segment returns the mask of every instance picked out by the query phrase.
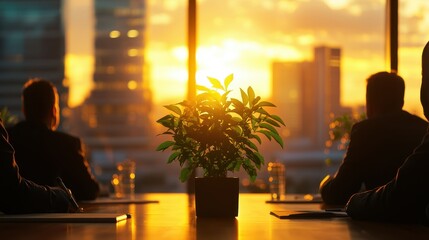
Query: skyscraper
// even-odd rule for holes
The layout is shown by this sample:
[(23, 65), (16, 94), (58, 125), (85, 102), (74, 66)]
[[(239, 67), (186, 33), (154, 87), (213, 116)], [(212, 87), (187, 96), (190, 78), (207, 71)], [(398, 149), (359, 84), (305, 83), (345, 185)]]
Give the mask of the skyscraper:
[(286, 123), (285, 146), (285, 151), (277, 152), (275, 156), (276, 160), (284, 163), (288, 169), (287, 176), (293, 180), (293, 184), (288, 184), (288, 191), (292, 192), (297, 191), (312, 192), (316, 191), (320, 181), (324, 177), (325, 171), (334, 171), (342, 159), (344, 153), (335, 149), (327, 150), (325, 144), (329, 137), (329, 125), (332, 115), (351, 113), (350, 109), (341, 106), (340, 100), (341, 64), (341, 49), (323, 46), (314, 48), (314, 60), (309, 62), (273, 62), (273, 101), (277, 106), (278, 113)]
[(149, 117), (151, 106), (151, 97), (144, 67), (145, 59), (146, 6), (144, 0), (95, 0), (95, 18), (96, 22), (95, 37), (95, 56), (94, 87), (89, 97), (83, 104), (81, 111), (81, 119), (84, 123), (81, 127), (84, 140), (90, 151), (92, 160), (99, 165), (116, 163), (127, 158), (136, 159), (141, 158), (141, 152), (150, 144), (151, 130), (151, 123)]
[(46, 0), (42, 1), (34, 0), (2, 0), (0, 5), (0, 108), (7, 106), (11, 113), (17, 116), (21, 116), (21, 90), (25, 82), (31, 77), (41, 77), (51, 81), (57, 88), (60, 95), (60, 103), (61, 107), (66, 106), (68, 95), (68, 88), (63, 85), (64, 75), (64, 65), (65, 45), (62, 16), (62, 1), (52, 0)]
[(315, 133), (314, 137), (316, 145), (323, 148), (328, 137), (328, 126), (331, 120), (330, 116), (332, 114), (336, 115), (341, 114), (340, 91), (341, 91), (340, 84), (341, 50), (338, 48), (332, 48), (324, 46), (315, 47), (314, 66), (315, 73), (314, 77), (313, 86), (316, 93), (314, 96), (317, 103), (314, 110), (316, 111), (315, 120), (318, 129)]
[(325, 142), (328, 138), (328, 126), (331, 114), (342, 114), (343, 109), (340, 103), (340, 60), (341, 50), (338, 48), (323, 47), (316, 47), (314, 51), (314, 61), (310, 62), (277, 62), (273, 63), (273, 101), (278, 105), (279, 115), (286, 121), (288, 131), (286, 135), (288, 139), (287, 144), (293, 148), (302, 148), (307, 149), (320, 150), (325, 147)]

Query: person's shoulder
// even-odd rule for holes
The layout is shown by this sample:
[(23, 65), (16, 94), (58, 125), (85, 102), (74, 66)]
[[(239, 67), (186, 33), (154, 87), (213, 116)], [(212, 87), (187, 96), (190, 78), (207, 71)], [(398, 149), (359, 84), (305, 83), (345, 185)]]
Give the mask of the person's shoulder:
[(5, 129), (6, 129), (8, 133), (18, 131), (20, 129), (26, 128), (27, 124), (28, 125), (25, 121), (21, 121), (17, 123), (12, 125), (6, 126), (5, 125)]
[(27, 137), (30, 133), (34, 134), (35, 132), (39, 133), (40, 132), (40, 128), (37, 128), (37, 131), (31, 131), (29, 130), (34, 130), (36, 128), (29, 123), (30, 122), (25, 121), (21, 121), (13, 125), (11, 125), (6, 127), (6, 130), (10, 139), (14, 140), (19, 139), (27, 138)]
[(422, 118), (416, 115), (410, 113), (406, 111), (402, 111), (402, 114), (405, 116), (411, 121), (424, 127), (427, 127), (428, 126), (428, 122)]
[(80, 138), (71, 134), (65, 132), (59, 131), (52, 131), (52, 135), (59, 141), (61, 142), (74, 143), (79, 143), (81, 142)]
[(350, 136), (352, 141), (356, 142), (359, 139), (365, 139), (368, 134), (374, 131), (371, 130), (374, 128), (374, 127), (370, 120), (369, 119), (365, 119), (363, 120), (362, 120), (353, 124), (350, 132), (351, 136)]
[(352, 129), (352, 130), (356, 130), (371, 127), (369, 126), (373, 125), (373, 120), (371, 119), (365, 119), (363, 120), (362, 120), (353, 124)]

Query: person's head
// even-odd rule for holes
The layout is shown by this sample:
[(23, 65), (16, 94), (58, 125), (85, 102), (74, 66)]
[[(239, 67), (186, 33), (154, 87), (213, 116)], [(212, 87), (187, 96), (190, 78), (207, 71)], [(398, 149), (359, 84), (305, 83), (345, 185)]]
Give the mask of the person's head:
[(379, 72), (372, 75), (367, 79), (366, 98), (366, 105), (367, 117), (369, 118), (398, 111), (402, 110), (404, 103), (404, 99), (405, 85), (404, 80), (400, 76), (395, 73), (383, 72)]
[(425, 46), (423, 50), (422, 57), (422, 81), (420, 95), (420, 99), (424, 112), (425, 117), (429, 120), (429, 41)]
[(46, 80), (38, 78), (32, 78), (24, 84), (22, 95), (23, 111), (26, 120), (40, 122), (44, 123), (49, 129), (55, 130), (58, 126), (60, 121), (59, 106), (59, 99), (56, 87), (50, 82)]

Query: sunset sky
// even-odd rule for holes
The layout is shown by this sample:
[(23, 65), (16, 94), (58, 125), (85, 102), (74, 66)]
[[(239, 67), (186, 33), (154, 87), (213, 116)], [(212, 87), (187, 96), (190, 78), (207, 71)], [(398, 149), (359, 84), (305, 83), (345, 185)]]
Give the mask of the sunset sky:
[[(234, 72), (236, 88), (252, 85), (258, 94), (265, 98), (271, 95), (271, 78), (270, 67), (272, 61), (297, 61), (312, 60), (314, 47), (322, 45), (342, 48), (342, 66), (341, 70), (342, 84), (341, 100), (344, 105), (364, 104), (365, 94), (365, 79), (374, 72), (387, 70), (384, 59), (384, 22), (385, 0), (199, 0), (198, 5), (198, 49), (197, 58), (198, 64), (197, 83), (204, 84), (206, 75), (221, 78)], [(150, 83), (154, 95), (153, 100), (155, 104), (172, 103), (170, 98), (183, 99), (186, 95), (187, 66), (186, 29), (187, 0), (148, 0), (147, 61), (150, 71)], [(84, 0), (65, 0), (67, 44), (66, 72), (70, 85), (70, 103), (72, 107), (80, 104), (89, 93), (92, 85), (93, 57), (93, 36), (94, 22), (92, 1)], [(421, 112), (419, 100), (421, 50), (429, 38), (429, 17), (425, 13), (429, 12), (429, 0), (400, 0), (399, 73), (406, 80), (406, 109), (417, 113)]]

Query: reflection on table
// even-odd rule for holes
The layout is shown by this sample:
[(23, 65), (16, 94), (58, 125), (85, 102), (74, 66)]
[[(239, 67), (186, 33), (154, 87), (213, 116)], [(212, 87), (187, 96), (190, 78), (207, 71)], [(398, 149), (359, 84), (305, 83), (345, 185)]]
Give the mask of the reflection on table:
[(279, 219), (269, 214), (272, 210), (320, 210), (324, 206), (319, 203), (307, 203), (267, 204), (269, 194), (240, 194), (239, 217), (231, 219), (204, 219), (195, 217), (194, 200), (193, 196), (182, 193), (165, 193), (161, 194), (145, 194), (138, 197), (150, 200), (158, 200), (160, 203), (136, 204), (82, 204), (87, 212), (103, 212), (130, 213), (132, 218), (115, 224), (101, 223), (0, 223), (0, 239), (68, 239), (72, 240), (101, 239), (105, 240), (112, 239), (227, 239), (340, 239), (425, 239), (429, 236), (429, 227), (416, 225), (366, 222), (354, 221), (347, 217), (343, 218), (292, 220), (285, 220)]

